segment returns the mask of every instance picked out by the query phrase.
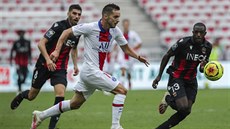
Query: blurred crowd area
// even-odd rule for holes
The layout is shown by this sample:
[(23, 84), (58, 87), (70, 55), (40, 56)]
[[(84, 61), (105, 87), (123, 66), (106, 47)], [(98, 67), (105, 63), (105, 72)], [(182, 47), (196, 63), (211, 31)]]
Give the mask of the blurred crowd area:
[[(152, 24), (156, 25), (157, 28), (153, 28), (149, 27), (149, 29), (157, 29), (159, 34), (159, 48), (163, 46), (165, 51), (159, 51), (159, 56), (154, 56), (153, 52), (156, 45), (141, 48), (143, 53), (151, 61), (159, 60), (161, 59), (161, 55), (174, 43), (181, 37), (191, 35), (192, 27), (194, 23), (199, 22), (205, 23), (207, 27), (207, 34), (206, 38), (213, 43), (213, 50), (214, 54), (211, 60), (230, 60), (230, 0), (127, 0), (133, 2), (134, 4), (129, 6), (135, 6), (141, 13), (147, 17)], [(40, 53), (37, 47), (38, 42), (50, 26), (55, 22), (66, 18), (68, 6), (73, 3), (79, 3), (83, 10), (82, 19), (81, 17), (80, 23), (96, 21), (100, 19), (101, 15), (101, 8), (98, 8), (94, 0), (0, 0), (0, 16), (1, 20), (0, 29), (0, 64), (9, 64), (10, 50), (14, 41), (18, 39), (17, 30), (25, 30), (25, 38), (31, 41), (32, 53), (32, 61), (34, 64)], [(79, 60), (82, 61), (83, 46), (81, 42), (79, 45)], [(101, 3), (107, 3), (110, 1), (104, 0), (100, 0)], [(138, 16), (135, 18), (130, 20), (134, 23)], [(118, 4), (122, 4), (122, 0)], [(129, 14), (133, 12), (125, 12)]]

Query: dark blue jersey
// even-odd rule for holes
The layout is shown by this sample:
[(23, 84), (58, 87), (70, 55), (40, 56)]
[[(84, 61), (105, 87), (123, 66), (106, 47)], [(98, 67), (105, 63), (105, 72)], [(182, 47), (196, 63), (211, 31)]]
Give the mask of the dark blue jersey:
[(202, 60), (204, 60), (208, 61), (212, 48), (212, 47), (211, 43), (206, 40), (201, 44), (197, 43), (194, 42), (191, 36), (189, 37), (185, 37), (178, 40), (170, 49), (173, 51), (174, 59), (172, 63), (167, 70), (167, 73), (176, 78), (182, 78), (188, 80), (194, 79), (196, 77), (197, 73), (197, 68), (199, 64)]

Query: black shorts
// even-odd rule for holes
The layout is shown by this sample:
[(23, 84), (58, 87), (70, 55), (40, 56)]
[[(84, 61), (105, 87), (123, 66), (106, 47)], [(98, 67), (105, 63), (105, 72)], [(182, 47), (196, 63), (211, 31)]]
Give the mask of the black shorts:
[(66, 88), (67, 84), (67, 76), (66, 78), (67, 71), (64, 69), (59, 70), (55, 70), (54, 72), (49, 71), (46, 67), (42, 66), (38, 66), (37, 68), (36, 66), (33, 72), (32, 81), (32, 87), (36, 89), (41, 89), (45, 82), (49, 79), (50, 79), (51, 85), (54, 86), (57, 84), (63, 84)]
[(195, 77), (193, 80), (186, 80), (179, 78), (175, 78), (171, 76), (170, 75), (167, 88), (171, 96), (175, 98), (173, 99), (178, 99), (182, 97), (187, 96), (188, 100), (192, 100), (194, 103), (196, 98), (197, 93), (197, 89), (198, 85), (197, 80)]

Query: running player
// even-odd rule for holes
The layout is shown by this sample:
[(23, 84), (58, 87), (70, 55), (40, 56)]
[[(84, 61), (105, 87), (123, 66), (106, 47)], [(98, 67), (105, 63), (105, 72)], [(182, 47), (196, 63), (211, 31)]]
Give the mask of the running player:
[(71, 35), (77, 36), (84, 35), (84, 61), (80, 75), (80, 79), (75, 87), (75, 93), (71, 100), (63, 101), (50, 108), (43, 111), (33, 111), (33, 117), (31, 127), (32, 129), (36, 129), (42, 121), (49, 117), (68, 111), (75, 109), (79, 109), (86, 100), (94, 93), (96, 89), (100, 90), (109, 91), (115, 95), (114, 99), (112, 103), (112, 124), (111, 129), (123, 129), (120, 124), (120, 120), (127, 92), (127, 91), (119, 81), (114, 77), (105, 72), (102, 71), (106, 55), (109, 51), (111, 46), (111, 43), (115, 40), (125, 53), (137, 59), (141, 62), (148, 66), (149, 64), (146, 59), (138, 55), (127, 45), (127, 41), (124, 37), (120, 29), (116, 25), (118, 24), (120, 16), (120, 7), (114, 4), (108, 4), (103, 8), (102, 13), (102, 17), (100, 21), (95, 22), (77, 25), (71, 28), (64, 31), (58, 41), (55, 51), (51, 55), (51, 60), (56, 61), (59, 54), (64, 41)]
[(167, 110), (168, 105), (173, 109), (177, 111), (176, 113), (172, 115), (169, 119), (156, 128), (159, 129), (168, 129), (175, 126), (189, 115), (196, 98), (197, 90), (198, 85), (196, 75), (197, 77), (197, 68), (200, 63), (199, 71), (202, 72), (205, 65), (209, 60), (209, 57), (212, 49), (212, 45), (205, 39), (206, 31), (206, 26), (202, 23), (196, 23), (193, 27), (193, 36), (185, 37), (178, 40), (168, 51), (163, 57), (161, 62), (160, 69), (158, 75), (152, 84), (153, 88), (157, 88), (157, 85), (161, 78), (163, 72), (170, 58), (170, 57), (174, 56), (174, 60), (167, 70), (167, 73), (170, 75), (167, 88), (169, 90), (165, 94), (159, 106), (159, 113), (162, 114)]
[(25, 40), (24, 34), (25, 36), (25, 31), (23, 30), (18, 30), (17, 33), (19, 35), (19, 39), (15, 41), (11, 50), (10, 59), (10, 63), (12, 66), (12, 60), (14, 59), (16, 65), (16, 69), (18, 77), (18, 81), (17, 79), (18, 85), (18, 93), (21, 93), (21, 85), (26, 82), (25, 81), (27, 77), (28, 70), (28, 66), (29, 62), (31, 65), (31, 48), (30, 41), (26, 39)]
[[(53, 24), (51, 28), (46, 32), (44, 36), (40, 41), (38, 45), (39, 49), (41, 53), (38, 59), (33, 73), (32, 84), (31, 89), (29, 90), (24, 91), (14, 98), (12, 102), (11, 103), (11, 109), (13, 110), (17, 108), (19, 106), (23, 99), (26, 99), (30, 101), (34, 100), (40, 91), (44, 83), (49, 79), (51, 80), (51, 84), (54, 88), (55, 94), (56, 95), (54, 104), (56, 104), (64, 100), (64, 95), (67, 84), (67, 76), (66, 78), (67, 70), (67, 66), (69, 58), (69, 56), (70, 50), (74, 66), (74, 76), (76, 76), (79, 72), (77, 64), (77, 46), (79, 41), (80, 35), (76, 36), (69, 36), (64, 42), (63, 40), (64, 45), (62, 47), (60, 51), (60, 55), (56, 61), (52, 61), (49, 56), (54, 50), (56, 46), (57, 42), (63, 31), (71, 27), (72, 26), (77, 24), (80, 19), (82, 12), (80, 5), (76, 4), (72, 4), (74, 5), (70, 5), (68, 12), (68, 18), (65, 20), (59, 21)], [(60, 115), (56, 115), (51, 118), (49, 126), (49, 129), (54, 129), (59, 119)]]

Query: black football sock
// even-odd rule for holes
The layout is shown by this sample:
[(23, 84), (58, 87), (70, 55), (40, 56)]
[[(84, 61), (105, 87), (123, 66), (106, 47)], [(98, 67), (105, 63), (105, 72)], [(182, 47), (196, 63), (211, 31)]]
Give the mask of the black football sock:
[(174, 126), (178, 124), (180, 123), (178, 122), (180, 122), (184, 119), (185, 119), (188, 114), (183, 112), (177, 112), (173, 115), (166, 121), (155, 129), (169, 129)]
[(18, 91), (21, 92), (21, 84), (22, 84), (20, 80), (20, 77), (18, 80)]
[[(55, 129), (55, 128), (60, 116), (60, 114), (57, 115), (53, 116), (52, 116), (50, 120), (49, 127), (49, 129)], [(55, 100), (54, 105), (55, 105), (64, 100), (64, 97), (56, 97)]]
[(25, 99), (28, 99), (29, 90), (24, 90), (26, 91), (21, 92), (21, 97)]
[(177, 107), (174, 99), (169, 95), (167, 95), (165, 99), (168, 104), (172, 109), (177, 110)]

